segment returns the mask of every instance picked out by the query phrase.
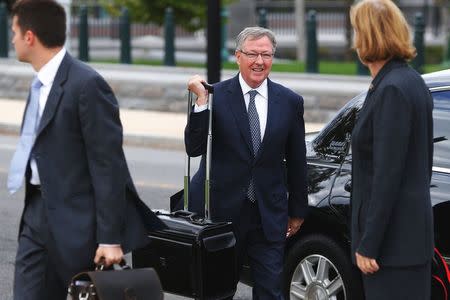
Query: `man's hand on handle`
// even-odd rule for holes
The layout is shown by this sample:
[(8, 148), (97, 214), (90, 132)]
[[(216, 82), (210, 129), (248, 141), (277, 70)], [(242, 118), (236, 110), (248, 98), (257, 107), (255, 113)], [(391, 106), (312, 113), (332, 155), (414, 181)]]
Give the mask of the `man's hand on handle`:
[(205, 83), (207, 82), (201, 77), (202, 76), (196, 75), (192, 77), (191, 77), (188, 83), (188, 89), (198, 96), (197, 97), (196, 104), (199, 106), (207, 104), (208, 97), (207, 99), (208, 92), (207, 91), (202, 84), (202, 82)]
[[(106, 246), (102, 246), (102, 245), (97, 248), (97, 249), (94, 261), (97, 266), (101, 262), (104, 263), (105, 267), (108, 267), (113, 264), (117, 264), (122, 260), (124, 255), (122, 249), (120, 245)], [(103, 258), (103, 262), (102, 261)]]

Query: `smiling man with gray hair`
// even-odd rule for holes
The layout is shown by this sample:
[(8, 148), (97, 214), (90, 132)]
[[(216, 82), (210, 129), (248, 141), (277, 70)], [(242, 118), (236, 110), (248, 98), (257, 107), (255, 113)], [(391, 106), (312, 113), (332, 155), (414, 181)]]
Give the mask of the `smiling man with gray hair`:
[[(239, 252), (238, 268), (247, 258), (252, 272), (254, 299), (283, 299), (282, 280), (284, 249), (286, 238), (292, 236), (299, 230), (307, 211), (306, 166), (304, 134), (303, 105), (302, 97), (268, 78), (276, 48), (276, 40), (272, 31), (260, 27), (247, 27), (237, 36), (235, 56), (240, 71), (235, 77), (214, 85), (212, 165), (211, 176), (211, 217), (213, 221), (233, 221)], [(185, 130), (186, 151), (191, 156), (203, 156), (199, 169), (192, 180), (191, 187), (190, 210), (201, 214), (204, 206), (203, 184), (205, 175), (205, 159), (208, 118), (206, 92), (202, 84), (205, 80), (197, 75), (189, 79), (188, 88), (198, 96), (195, 106)], [(285, 159), (287, 164), (287, 182), (285, 182), (283, 162)]]

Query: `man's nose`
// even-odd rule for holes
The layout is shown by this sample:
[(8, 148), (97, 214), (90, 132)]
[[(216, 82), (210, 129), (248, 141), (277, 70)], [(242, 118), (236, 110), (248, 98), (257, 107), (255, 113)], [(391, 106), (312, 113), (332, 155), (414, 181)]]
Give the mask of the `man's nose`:
[(256, 60), (257, 63), (261, 63), (261, 65), (264, 61), (262, 57), (262, 55), (263, 54), (259, 53), (256, 59)]

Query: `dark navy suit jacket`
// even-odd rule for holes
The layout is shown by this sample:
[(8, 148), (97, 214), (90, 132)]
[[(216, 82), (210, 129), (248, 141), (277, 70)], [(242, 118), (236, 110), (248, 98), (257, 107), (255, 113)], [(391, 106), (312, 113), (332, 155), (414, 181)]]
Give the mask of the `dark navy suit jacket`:
[[(258, 153), (255, 158), (253, 154), (248, 116), (238, 76), (214, 85), (212, 158), (211, 179), (211, 216), (213, 220), (237, 222), (242, 204), (245, 199), (250, 180), (253, 174), (256, 191), (256, 195), (264, 233), (267, 239), (273, 241), (285, 240), (288, 216), (305, 218), (307, 206), (305, 145), (304, 135), (303, 100), (299, 95), (280, 85), (268, 80), (268, 112), (266, 130)], [(191, 114), (190, 121), (185, 130), (185, 141), (187, 153), (192, 157), (206, 154), (207, 127), (209, 110), (201, 112)], [(191, 187), (190, 210), (200, 213), (204, 212), (204, 195), (205, 157), (203, 157), (198, 171), (192, 179)], [(285, 180), (286, 172), (283, 162), (285, 158), (287, 165), (287, 181)]]
[[(57, 261), (66, 278), (93, 264), (94, 253), (99, 243), (108, 244), (121, 244), (125, 252), (145, 244), (147, 231), (161, 226), (158, 219), (138, 197), (130, 176), (122, 147), (122, 129), (117, 101), (111, 89), (101, 76), (89, 67), (66, 54), (57, 72), (41, 119), (32, 153), (36, 161), (41, 183), (41, 192), (45, 204), (51, 239), (49, 241), (50, 255)], [(30, 190), (27, 183), (26, 195)]]
[(377, 259), (379, 264), (387, 266), (402, 266), (423, 264), (431, 259), (433, 252), (433, 226), (430, 196), (430, 184), (433, 154), (433, 121), (432, 116), (433, 100), (421, 76), (403, 61), (393, 59), (386, 63), (374, 79), (352, 134), (352, 153), (353, 157), (352, 176), (352, 254), (353, 260), (355, 251), (365, 256)]

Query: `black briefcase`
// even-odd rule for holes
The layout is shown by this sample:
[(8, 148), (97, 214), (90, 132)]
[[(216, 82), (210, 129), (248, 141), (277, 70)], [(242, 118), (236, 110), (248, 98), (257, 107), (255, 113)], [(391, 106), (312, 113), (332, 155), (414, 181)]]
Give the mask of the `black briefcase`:
[(149, 268), (137, 269), (131, 269), (123, 262), (120, 270), (103, 270), (98, 268), (94, 271), (81, 272), (73, 277), (68, 288), (68, 299), (73, 300), (159, 300), (163, 300), (164, 296), (158, 276), (154, 269)]
[(180, 211), (170, 214), (160, 213), (159, 217), (169, 228), (150, 234), (151, 243), (145, 248), (133, 252), (133, 268), (150, 267), (155, 269), (159, 276), (164, 291), (198, 299), (222, 299), (234, 295), (238, 278), (235, 261), (235, 238), (230, 223), (207, 223), (200, 219), (196, 221), (195, 215)]
[[(210, 120), (207, 145), (206, 164), (205, 197), (205, 217), (201, 217), (193, 213), (186, 211), (189, 198), (189, 169), (190, 159), (186, 155), (186, 162), (184, 186), (184, 210), (172, 212), (155, 211), (160, 219), (167, 225), (166, 229), (153, 232), (149, 235), (151, 241), (147, 247), (133, 251), (133, 268), (152, 267), (157, 271), (164, 291), (197, 299), (224, 299), (234, 295), (239, 277), (236, 262), (236, 241), (231, 223), (227, 222), (217, 223), (211, 222), (209, 218), (209, 173), (211, 161), (211, 145), (212, 137), (211, 130), (212, 104), (213, 86), (205, 85), (209, 93), (209, 100), (208, 105), (210, 116)], [(188, 119), (192, 105), (192, 95), (189, 91), (188, 112)], [(183, 193), (179, 192), (175, 198), (181, 197)], [(170, 208), (174, 207), (172, 200)]]

